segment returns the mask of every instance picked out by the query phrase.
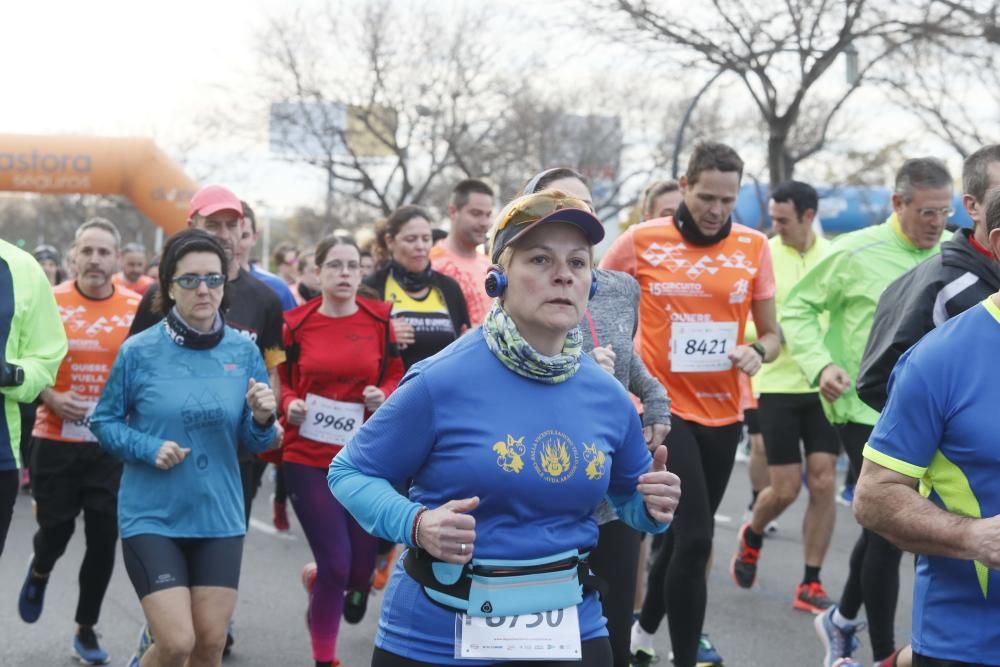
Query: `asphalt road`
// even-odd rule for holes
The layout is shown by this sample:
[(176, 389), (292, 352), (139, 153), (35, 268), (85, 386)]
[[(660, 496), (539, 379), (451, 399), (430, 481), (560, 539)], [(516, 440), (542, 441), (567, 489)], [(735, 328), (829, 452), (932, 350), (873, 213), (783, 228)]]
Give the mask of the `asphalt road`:
[[(736, 588), (727, 572), (743, 510), (750, 494), (745, 465), (737, 462), (730, 487), (717, 518), (715, 541), (716, 555), (710, 577), (706, 629), (729, 666), (821, 665), (822, 648), (812, 629), (812, 616), (792, 609), (790, 600), (803, 568), (799, 529), (805, 505), (804, 493), (781, 519), (778, 534), (765, 540), (757, 586), (749, 591)], [(277, 535), (270, 526), (270, 481), (266, 481), (255, 503), (253, 525), (247, 538), (236, 618), (236, 643), (232, 655), (223, 662), (228, 667), (313, 666), (304, 621), (306, 598), (300, 584), (301, 567), (312, 557), (293, 516), (291, 533)], [(24, 624), (17, 615), (16, 601), (30, 555), (34, 524), (29, 497), (22, 495), (18, 500), (6, 549), (0, 560), (0, 666), (41, 667), (76, 664), (71, 654), (78, 569), (83, 550), (82, 524), (53, 573), (42, 618), (33, 625)], [(141, 609), (119, 558), (105, 602), (99, 631), (115, 665), (126, 665), (143, 622)], [(859, 531), (848, 509), (839, 506), (834, 539), (823, 570), (823, 583), (836, 600), (846, 577), (848, 556)], [(337, 654), (344, 667), (359, 667), (369, 665), (380, 597), (376, 594), (361, 625), (343, 625)], [(898, 643), (909, 638), (912, 584), (912, 557), (903, 557), (901, 595), (896, 622)], [(657, 650), (665, 666), (669, 643), (665, 622), (657, 634)], [(866, 633), (857, 659), (872, 664)]]

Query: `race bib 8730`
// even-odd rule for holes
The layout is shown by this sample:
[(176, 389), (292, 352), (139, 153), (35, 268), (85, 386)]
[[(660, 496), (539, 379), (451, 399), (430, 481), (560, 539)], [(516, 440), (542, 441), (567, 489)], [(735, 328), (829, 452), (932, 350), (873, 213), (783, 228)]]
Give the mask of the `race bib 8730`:
[(346, 445), (363, 423), (364, 411), (363, 404), (332, 400), (310, 393), (306, 397), (307, 415), (298, 432), (304, 437), (327, 444)]
[(671, 326), (670, 354), (671, 371), (680, 373), (724, 371), (733, 368), (728, 355), (737, 345), (738, 322), (674, 322)]
[(564, 609), (507, 617), (474, 617), (459, 613), (456, 617), (455, 640), (455, 658), (462, 659), (541, 660), (579, 660), (581, 656), (581, 639), (578, 612), (575, 606)]

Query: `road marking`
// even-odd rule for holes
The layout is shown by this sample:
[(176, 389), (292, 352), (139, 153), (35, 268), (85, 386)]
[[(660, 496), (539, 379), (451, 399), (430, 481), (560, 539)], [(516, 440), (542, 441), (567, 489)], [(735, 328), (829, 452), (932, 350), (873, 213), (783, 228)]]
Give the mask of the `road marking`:
[(297, 536), (291, 532), (285, 531), (279, 531), (272, 525), (258, 519), (251, 517), (249, 521), (249, 527), (258, 531), (286, 541), (297, 541)]

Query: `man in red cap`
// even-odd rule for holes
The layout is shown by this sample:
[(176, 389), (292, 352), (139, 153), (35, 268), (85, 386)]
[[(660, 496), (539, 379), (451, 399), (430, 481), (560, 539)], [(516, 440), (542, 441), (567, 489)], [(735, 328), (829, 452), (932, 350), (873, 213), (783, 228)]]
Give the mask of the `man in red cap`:
[[(227, 188), (217, 185), (209, 185), (199, 190), (192, 198), (188, 210), (188, 226), (206, 231), (216, 237), (222, 245), (229, 261), (225, 291), (226, 309), (224, 313), (225, 323), (247, 337), (258, 346), (268, 370), (269, 382), (276, 395), (281, 391), (276, 367), (286, 359), (282, 344), (283, 315), (280, 300), (273, 290), (241, 267), (236, 257), (244, 225), (243, 207), (240, 199)], [(241, 478), (243, 486), (246, 519), (248, 524), (252, 504), (267, 464), (248, 451), (241, 449), (239, 453)], [(158, 323), (166, 315), (153, 308), (154, 298), (160, 286), (154, 285), (144, 294), (129, 334), (134, 335)], [(231, 642), (227, 642), (227, 654)]]

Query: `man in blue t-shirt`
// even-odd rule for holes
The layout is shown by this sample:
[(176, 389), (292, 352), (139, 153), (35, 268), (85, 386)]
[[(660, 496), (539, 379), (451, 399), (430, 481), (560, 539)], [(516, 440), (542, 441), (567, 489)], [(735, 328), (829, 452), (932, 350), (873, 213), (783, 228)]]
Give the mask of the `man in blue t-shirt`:
[[(912, 642), (915, 667), (941, 665), (1000, 665), (1000, 530), (1000, 441), (996, 436), (995, 410), (1000, 403), (1000, 355), (986, 353), (1000, 348), (1000, 294), (996, 294), (934, 330), (901, 357), (890, 378), (888, 401), (864, 451), (865, 461), (855, 494), (854, 511), (859, 522), (909, 551), (919, 554), (914, 592)], [(1000, 256), (1000, 196), (993, 196), (987, 208), (990, 247), (995, 256)]]

